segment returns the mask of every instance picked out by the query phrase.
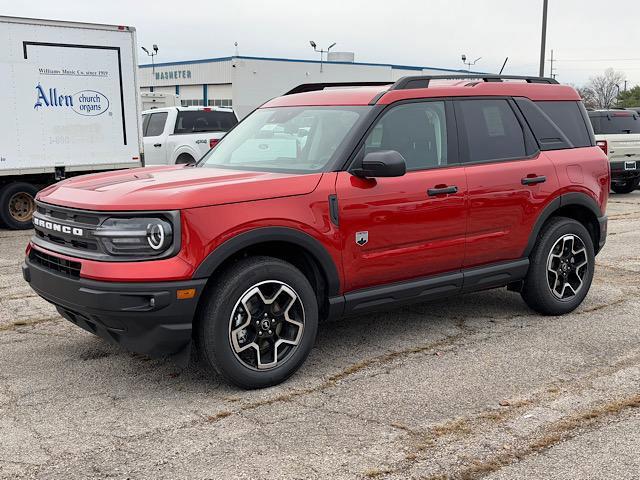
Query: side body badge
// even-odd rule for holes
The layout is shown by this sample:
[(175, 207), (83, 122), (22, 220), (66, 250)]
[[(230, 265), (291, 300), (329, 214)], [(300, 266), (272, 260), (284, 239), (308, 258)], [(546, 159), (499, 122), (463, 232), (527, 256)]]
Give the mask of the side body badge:
[(364, 246), (367, 242), (368, 244), (368, 231), (361, 231), (355, 233), (355, 242), (360, 246)]

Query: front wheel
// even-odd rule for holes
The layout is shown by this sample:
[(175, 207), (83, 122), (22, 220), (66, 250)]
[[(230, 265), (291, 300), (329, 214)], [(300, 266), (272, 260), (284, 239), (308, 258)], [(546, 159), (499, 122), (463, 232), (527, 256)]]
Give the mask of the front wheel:
[(631, 193), (639, 187), (640, 183), (640, 177), (635, 179), (631, 180), (621, 183), (614, 183), (610, 186), (614, 192), (620, 194), (626, 194)]
[(557, 217), (550, 220), (544, 227), (530, 257), (531, 264), (522, 291), (522, 297), (530, 308), (544, 315), (559, 315), (571, 312), (581, 304), (588, 292), (593, 278), (595, 258), (593, 242), (589, 233), (583, 225), (575, 220), (563, 217)]
[(209, 297), (199, 317), (196, 338), (199, 351), (206, 362), (231, 383), (246, 389), (261, 388), (275, 385), (287, 379), (299, 368), (308, 355), (315, 341), (318, 319), (318, 308), (315, 293), (306, 277), (291, 264), (272, 257), (249, 257), (238, 262), (223, 273), (209, 291)]

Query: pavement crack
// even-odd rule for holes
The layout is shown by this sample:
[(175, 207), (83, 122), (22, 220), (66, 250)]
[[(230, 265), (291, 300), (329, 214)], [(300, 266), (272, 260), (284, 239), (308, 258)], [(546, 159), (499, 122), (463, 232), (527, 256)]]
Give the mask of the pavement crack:
[(8, 324), (0, 325), (0, 332), (5, 331), (11, 331), (15, 330), (20, 327), (30, 326), (34, 326), (42, 323), (58, 321), (56, 320), (63, 320), (59, 315), (47, 317), (32, 319), (26, 319), (18, 320)]

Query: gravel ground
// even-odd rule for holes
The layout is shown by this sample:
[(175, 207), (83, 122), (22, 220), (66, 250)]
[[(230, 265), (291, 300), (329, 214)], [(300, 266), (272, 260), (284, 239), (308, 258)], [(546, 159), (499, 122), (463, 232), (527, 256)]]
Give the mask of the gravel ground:
[(469, 295), (452, 301), (423, 304), (321, 325), (316, 347), (303, 369), (284, 385), (251, 393), (234, 389), (196, 364), (182, 370), (169, 360), (151, 360), (116, 348), (63, 320), (22, 281), (19, 267), (30, 232), (0, 232), (0, 478), (82, 479), (87, 478), (221, 479), (240, 478), (350, 478), (633, 479), (640, 478), (640, 334), (637, 293), (640, 289), (640, 193), (611, 196), (608, 244), (597, 260), (596, 276), (590, 294), (578, 311), (563, 317), (541, 317), (528, 310), (518, 295), (503, 289)]

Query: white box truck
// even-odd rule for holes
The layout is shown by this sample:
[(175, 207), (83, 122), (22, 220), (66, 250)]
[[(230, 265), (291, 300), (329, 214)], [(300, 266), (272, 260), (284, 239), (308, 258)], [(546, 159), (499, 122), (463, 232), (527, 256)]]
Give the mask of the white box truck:
[(30, 228), (35, 205), (33, 198), (37, 190), (66, 177), (93, 172), (142, 166), (141, 112), (137, 81), (136, 32), (132, 27), (6, 17), (0, 16), (0, 186), (0, 222), (11, 229)]

